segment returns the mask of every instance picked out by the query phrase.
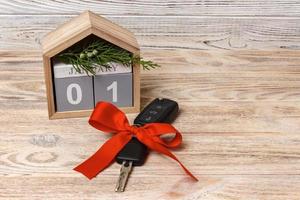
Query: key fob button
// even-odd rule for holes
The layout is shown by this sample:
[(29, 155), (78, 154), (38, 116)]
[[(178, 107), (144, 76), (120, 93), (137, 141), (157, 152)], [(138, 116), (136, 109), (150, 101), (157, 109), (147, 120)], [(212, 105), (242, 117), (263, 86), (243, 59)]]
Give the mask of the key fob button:
[(145, 121), (149, 121), (153, 118), (151, 116), (147, 116), (145, 119)]
[(162, 108), (162, 106), (161, 105), (157, 105), (156, 108), (156, 109), (161, 110)]
[(152, 115), (156, 115), (158, 112), (159, 111), (151, 110), (148, 112)]

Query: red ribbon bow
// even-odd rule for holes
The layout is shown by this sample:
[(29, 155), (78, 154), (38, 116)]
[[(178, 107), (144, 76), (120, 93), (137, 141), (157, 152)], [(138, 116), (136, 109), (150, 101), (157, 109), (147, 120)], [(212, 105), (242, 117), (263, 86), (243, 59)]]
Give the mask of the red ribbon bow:
[[(178, 147), (182, 141), (182, 136), (172, 125), (165, 123), (150, 123), (141, 127), (131, 126), (130, 125), (124, 113), (112, 104), (105, 102), (99, 102), (90, 117), (89, 124), (99, 130), (105, 132), (111, 132), (116, 134), (103, 144), (97, 152), (92, 155), (92, 156), (73, 169), (85, 175), (87, 178), (91, 179), (111, 164), (114, 159), (119, 152), (131, 139), (134, 136), (141, 142), (145, 144), (149, 148), (158, 152), (166, 155), (177, 161), (188, 175), (198, 182), (198, 179), (166, 148)], [(160, 136), (165, 134), (169, 134), (172, 133), (176, 135), (169, 141), (163, 140)]]

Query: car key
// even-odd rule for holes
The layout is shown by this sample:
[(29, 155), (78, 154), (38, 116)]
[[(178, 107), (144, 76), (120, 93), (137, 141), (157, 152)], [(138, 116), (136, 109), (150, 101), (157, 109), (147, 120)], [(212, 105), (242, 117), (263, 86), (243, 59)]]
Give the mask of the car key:
[[(133, 137), (125, 146), (119, 153), (116, 158), (117, 163), (121, 164), (120, 174), (116, 185), (115, 192), (123, 192), (125, 188), (128, 178), (133, 166), (139, 166), (143, 165), (146, 157), (148, 153), (148, 148), (135, 137)], [(138, 126), (142, 126), (148, 123), (171, 123), (176, 117), (178, 113), (179, 108), (177, 102), (169, 99), (160, 98), (156, 98), (156, 99), (146, 106), (140, 114), (136, 117), (134, 121), (134, 125)]]

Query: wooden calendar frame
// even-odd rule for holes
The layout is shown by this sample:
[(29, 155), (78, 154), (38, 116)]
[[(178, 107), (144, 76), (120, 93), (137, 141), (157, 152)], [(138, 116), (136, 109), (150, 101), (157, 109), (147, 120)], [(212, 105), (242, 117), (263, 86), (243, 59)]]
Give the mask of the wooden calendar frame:
[[(89, 36), (94, 35), (128, 51), (135, 55), (139, 56), (140, 54), (139, 46), (133, 34), (129, 31), (98, 15), (89, 11), (85, 11), (85, 12), (62, 25), (55, 30), (46, 35), (42, 42), (43, 50), (43, 60), (48, 108), (48, 113), (49, 119), (69, 118), (90, 116), (92, 110), (80, 110), (57, 112), (55, 108), (55, 97), (53, 81), (53, 73), (51, 61), (51, 58), (80, 41)], [(133, 90), (133, 107), (120, 107), (120, 109), (127, 113), (135, 113), (140, 111), (140, 68), (139, 64), (134, 64), (132, 68), (133, 84), (132, 82)]]

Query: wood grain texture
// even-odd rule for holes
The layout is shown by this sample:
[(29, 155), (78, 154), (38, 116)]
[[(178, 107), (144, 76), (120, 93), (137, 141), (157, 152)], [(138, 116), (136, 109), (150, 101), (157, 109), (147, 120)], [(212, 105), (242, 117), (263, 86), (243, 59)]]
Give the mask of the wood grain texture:
[(0, 0), (0, 6), (1, 14), (18, 15), (30, 14), (34, 15), (57, 14), (78, 14), (85, 10), (89, 9), (104, 15), (150, 15), (148, 16), (158, 15), (167, 16), (165, 15), (178, 16), (241, 16), (300, 16), (300, 5), (299, 1), (285, 0), (268, 1), (252, 0), (221, 0), (207, 0), (203, 1), (195, 0), (184, 1), (176, 0), (168, 0), (164, 1), (156, 0), (151, 1), (141, 0), (136, 0), (132, 1), (128, 0), (99, 1), (95, 0), (88, 0), (84, 1), (76, 0), (61, 1), (49, 0), (39, 1), (17, 0)]
[[(1, 179), (11, 186), (18, 187), (15, 191), (8, 188), (4, 188), (5, 193), (1, 193), (0, 196), (3, 199), (17, 199), (26, 200), (29, 195), (31, 199), (62, 199), (73, 200), (74, 196), (68, 195), (74, 191), (78, 191), (75, 196), (80, 199), (105, 199), (109, 200), (122, 199), (128, 200), (133, 199), (141, 199), (141, 195), (145, 199), (180, 200), (193, 199), (207, 199), (211, 200), (228, 199), (241, 199), (245, 200), (262, 199), (296, 200), (299, 199), (299, 176), (291, 176), (287, 175), (279, 176), (223, 176), (216, 175), (208, 177), (203, 175), (201, 183), (194, 184), (183, 178), (175, 177), (171, 180), (166, 177), (161, 177), (157, 178), (151, 177), (137, 177), (128, 181), (131, 186), (125, 193), (105, 192), (111, 189), (109, 186), (115, 184), (114, 177), (107, 176), (87, 183), (85, 180), (75, 177), (33, 177), (21, 179), (17, 177), (6, 177)], [(161, 181), (165, 184), (159, 184)], [(156, 186), (160, 185), (160, 189)], [(279, 180), (285, 180), (284, 182)]]
[[(283, 49), (300, 50), (300, 18), (246, 18), (248, 17), (238, 19), (234, 18), (204, 17), (183, 17), (179, 18), (175, 17), (134, 17), (109, 17), (113, 22), (117, 23), (133, 32), (136, 36), (139, 43), (142, 48), (179, 49), (219, 50), (220, 49), (234, 50), (253, 49), (257, 50), (261, 49), (266, 50)], [(40, 50), (41, 46), (40, 42), (47, 33), (53, 30), (59, 25), (71, 19), (74, 16), (56, 15), (54, 16), (0, 16), (1, 27), (0, 38), (0, 49), (5, 50), (13, 50), (17, 49), (28, 50)]]
[[(285, 0), (267, 1), (252, 0), (158, 1), (132, 1), (122, 0), (106, 1), (80, 0), (53, 1), (0, 0), (0, 132), (2, 137), (0, 141), (0, 199), (30, 200), (35, 199), (128, 199), (196, 200), (200, 199), (215, 200), (278, 200), (300, 200), (300, 50), (300, 1)], [(114, 163), (100, 175), (91, 181), (71, 169), (97, 150), (102, 143), (110, 137), (94, 129), (87, 124), (87, 118), (48, 121), (46, 97), (42, 65), (41, 38), (61, 24), (87, 9), (103, 15), (114, 22), (128, 29), (134, 33), (141, 47), (141, 53), (144, 58), (152, 60), (162, 65), (160, 69), (141, 72), (141, 103), (142, 107), (158, 96), (171, 98), (178, 101), (180, 106), (180, 113), (174, 124), (182, 133), (184, 142), (182, 147), (173, 151), (186, 166), (199, 178), (199, 182), (193, 184), (175, 162), (152, 151), (143, 167), (136, 167), (131, 176), (125, 193), (119, 194), (113, 192), (120, 166)], [(128, 114), (130, 121), (134, 120), (135, 114)]]

